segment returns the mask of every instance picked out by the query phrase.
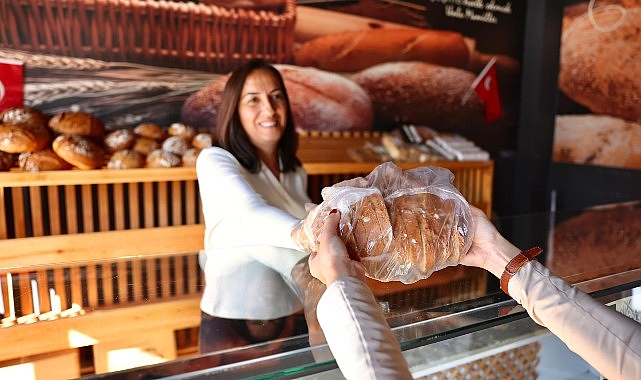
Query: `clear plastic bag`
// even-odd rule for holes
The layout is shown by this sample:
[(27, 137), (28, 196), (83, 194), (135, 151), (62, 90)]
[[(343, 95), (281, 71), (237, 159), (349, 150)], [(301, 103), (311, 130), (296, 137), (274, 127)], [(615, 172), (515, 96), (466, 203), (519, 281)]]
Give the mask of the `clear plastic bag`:
[(353, 178), (322, 189), (323, 201), (312, 210), (302, 222), (299, 244), (309, 251), (315, 251), (324, 220), (332, 209), (341, 211), (341, 219), (339, 224), (340, 234), (347, 247), (351, 257), (361, 261), (365, 267), (367, 276), (380, 281), (400, 281), (404, 283), (412, 283), (428, 277), (434, 272), (445, 267), (459, 264), (461, 258), (471, 247), (473, 229), (470, 205), (453, 184), (454, 175), (448, 169), (432, 166), (426, 166), (404, 171), (390, 161), (377, 166), (367, 177)]

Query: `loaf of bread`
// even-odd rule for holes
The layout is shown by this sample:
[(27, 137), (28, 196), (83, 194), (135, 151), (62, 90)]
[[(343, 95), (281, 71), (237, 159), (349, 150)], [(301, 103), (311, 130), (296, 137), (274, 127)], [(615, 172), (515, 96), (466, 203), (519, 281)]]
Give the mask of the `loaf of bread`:
[[(290, 65), (275, 65), (283, 77), (290, 100), (290, 104), (295, 126), (298, 130), (317, 131), (360, 130), (368, 130), (372, 128), (374, 120), (372, 105), (369, 96), (365, 90), (353, 81), (342, 75), (308, 67), (301, 67)], [(213, 130), (223, 90), (229, 75), (224, 75), (217, 78), (190, 96), (184, 103), (181, 110), (181, 121), (198, 129)]]
[(20, 168), (26, 171), (35, 172), (57, 170), (68, 170), (72, 168), (72, 165), (65, 161), (50, 148), (28, 153), (21, 153), (18, 160)]
[(101, 168), (104, 164), (105, 153), (101, 145), (87, 137), (76, 135), (71, 135), (61, 134), (54, 139), (52, 145), (53, 151), (64, 160), (75, 167), (87, 170)]
[(365, 178), (359, 177), (324, 188), (322, 192), (323, 200), (308, 216), (304, 223), (304, 236), (300, 241), (312, 251), (317, 249), (317, 243), (324, 220), (332, 208), (341, 211), (340, 234), (351, 257), (362, 262), (368, 276), (379, 281), (397, 281), (412, 283), (428, 277), (435, 271), (451, 265), (457, 265), (470, 246), (473, 232), (471, 210), (467, 202), (452, 184), (453, 176), (449, 170), (438, 167), (421, 167), (404, 172), (390, 161), (380, 165)]
[(477, 76), (471, 72), (453, 67), (447, 67), (421, 62), (390, 62), (374, 66), (353, 74), (351, 78), (369, 94), (375, 113), (376, 124), (382, 127), (399, 122), (429, 126), (440, 131), (459, 131), (463, 128), (473, 129), (486, 125), (484, 104), (474, 91), (464, 105), (462, 100)]
[(83, 112), (65, 111), (54, 115), (48, 122), (49, 127), (58, 134), (64, 134), (91, 137), (104, 137), (105, 131), (105, 125), (100, 119), (91, 113)]
[(122, 128), (110, 132), (105, 136), (104, 141), (105, 146), (109, 152), (113, 152), (121, 150), (129, 149), (134, 145), (136, 137), (132, 129), (126, 128)]
[(111, 156), (107, 164), (107, 168), (120, 170), (125, 169), (130, 169), (141, 168), (145, 167), (145, 156), (131, 149), (124, 149), (114, 152)]
[(351, 31), (324, 35), (304, 43), (295, 50), (295, 61), (298, 66), (310, 66), (325, 70), (339, 72), (355, 72), (382, 63), (393, 61), (419, 61), (460, 68), (468, 68), (470, 61), (470, 50), (463, 37), (460, 33), (442, 30), (414, 29), (372, 29), (360, 31)]
[(14, 124), (2, 123), (0, 126), (0, 150), (9, 153), (19, 153), (32, 152), (44, 149), (48, 146), (51, 141), (51, 135), (50, 131), (47, 127), (37, 124)]
[(616, 117), (591, 114), (582, 115), (557, 115), (554, 132), (553, 155), (555, 161), (569, 163), (637, 169), (641, 169), (641, 125)]
[(567, 97), (595, 113), (619, 117), (630, 121), (641, 122), (641, 63), (641, 21), (641, 7), (633, 7), (622, 10), (616, 7), (604, 7), (598, 11), (586, 12), (566, 23), (562, 34), (560, 54), (559, 87)]
[(0, 150), (0, 171), (8, 171), (13, 167), (16, 160), (16, 155), (14, 154), (5, 152)]

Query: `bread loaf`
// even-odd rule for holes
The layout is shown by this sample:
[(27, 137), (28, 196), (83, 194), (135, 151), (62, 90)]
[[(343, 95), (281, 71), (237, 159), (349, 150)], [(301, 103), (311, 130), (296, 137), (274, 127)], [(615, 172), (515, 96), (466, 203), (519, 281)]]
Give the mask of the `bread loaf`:
[(371, 67), (351, 75), (351, 79), (361, 86), (369, 94), (375, 113), (376, 125), (382, 128), (391, 124), (404, 123), (426, 125), (441, 131), (459, 131), (463, 128), (470, 129), (486, 125), (484, 103), (474, 92), (464, 105), (460, 103), (477, 75), (465, 70), (420, 62), (390, 62)]
[(306, 42), (295, 50), (295, 61), (298, 66), (310, 66), (330, 71), (341, 72), (355, 72), (382, 63), (393, 61), (423, 61), (445, 66), (468, 68), (470, 60), (470, 51), (463, 37), (460, 33), (442, 30), (414, 29), (372, 29), (360, 31), (352, 31), (325, 35)]
[(145, 167), (145, 157), (141, 154), (131, 149), (122, 149), (124, 150), (119, 150), (113, 153), (108, 161), (107, 166), (110, 169), (118, 169), (116, 170), (127, 169), (141, 168)]
[(8, 124), (4, 123), (0, 125), (0, 150), (9, 153), (20, 153), (31, 152), (45, 149), (49, 144), (51, 140), (51, 135), (49, 129), (39, 124)]
[(596, 113), (619, 117), (630, 121), (641, 122), (641, 58), (641, 7), (626, 8), (624, 12), (614, 7), (606, 7), (597, 12), (584, 13), (567, 23), (562, 34), (560, 57), (559, 87), (570, 99)]
[(16, 155), (11, 153), (3, 152), (5, 151), (0, 151), (0, 171), (9, 171), (14, 165), (16, 161)]
[(107, 149), (111, 152), (113, 152), (130, 148), (134, 145), (136, 136), (132, 130), (127, 128), (115, 130), (107, 134), (104, 139), (104, 143)]
[(104, 123), (98, 118), (92, 114), (85, 112), (79, 112), (67, 111), (65, 112), (61, 112), (53, 116), (48, 123), (49, 127), (58, 134), (64, 134), (91, 137), (104, 137), (105, 131)]
[(102, 146), (89, 138), (83, 136), (62, 134), (55, 138), (52, 144), (53, 151), (64, 160), (77, 168), (87, 170), (101, 168), (104, 163), (104, 159), (105, 155)]
[(38, 110), (26, 107), (14, 107), (3, 110), (0, 114), (0, 124), (27, 125), (41, 127), (46, 127), (49, 119), (49, 116)]
[[(275, 65), (283, 77), (290, 100), (290, 104), (295, 126), (298, 130), (319, 131), (356, 130), (368, 130), (372, 128), (374, 120), (372, 105), (369, 97), (364, 89), (348, 78), (338, 74), (312, 68), (287, 65)], [(198, 129), (212, 130), (215, 126), (216, 118), (222, 94), (228, 75), (224, 75), (217, 78), (189, 97), (184, 103), (181, 110), (181, 121)]]
[(71, 164), (64, 160), (51, 149), (40, 150), (35, 152), (23, 153), (19, 155), (19, 167), (26, 171), (33, 172), (60, 170), (67, 170), (72, 168)]
[(404, 172), (393, 163), (389, 162), (380, 165), (365, 178), (360, 177), (347, 180), (323, 189), (323, 201), (310, 213), (305, 221), (305, 235), (301, 239), (301, 243), (309, 243), (311, 251), (315, 249), (325, 217), (334, 208), (341, 211), (340, 234), (351, 257), (362, 262), (368, 276), (380, 281), (398, 281), (410, 283), (429, 277), (433, 272), (450, 265), (457, 265), (471, 244), (473, 230), (470, 207), (451, 182), (453, 177), (447, 168), (421, 167)]
[(636, 123), (628, 122), (620, 118), (603, 115), (587, 114), (583, 115), (557, 115), (554, 133), (553, 154), (554, 160), (560, 162), (637, 169), (641, 169), (641, 125)]

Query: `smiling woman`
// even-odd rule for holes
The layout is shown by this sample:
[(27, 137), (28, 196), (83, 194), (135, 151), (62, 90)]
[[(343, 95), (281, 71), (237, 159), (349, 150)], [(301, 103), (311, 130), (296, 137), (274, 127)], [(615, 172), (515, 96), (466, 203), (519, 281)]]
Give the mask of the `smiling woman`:
[[(225, 86), (216, 124), (218, 146), (204, 149), (199, 156), (196, 165), (206, 229), (204, 248), (200, 255), (200, 264), (205, 274), (206, 284), (201, 303), (202, 316), (199, 347), (201, 354), (304, 333), (306, 328), (298, 289), (291, 277), (291, 269), (306, 253), (301, 251), (291, 236), (293, 228), (306, 216), (305, 204), (310, 202), (307, 193), (307, 175), (297, 157), (298, 137), (293, 124), (287, 92), (280, 73), (264, 61), (252, 60), (232, 73)], [(263, 348), (257, 355), (267, 355), (282, 348), (276, 343)], [(231, 362), (243, 359), (231, 353), (221, 356), (223, 362)]]

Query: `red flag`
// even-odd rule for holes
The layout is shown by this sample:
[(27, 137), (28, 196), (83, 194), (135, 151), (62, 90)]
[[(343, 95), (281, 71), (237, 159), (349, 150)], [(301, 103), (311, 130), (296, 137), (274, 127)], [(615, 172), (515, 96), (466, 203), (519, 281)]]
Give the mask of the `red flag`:
[(468, 92), (464, 97), (462, 104), (465, 104), (471, 94), (472, 91), (476, 92), (485, 104), (486, 118), (487, 122), (492, 123), (503, 115), (500, 99), (495, 64), (497, 58), (492, 58), (473, 82)]
[(22, 107), (24, 99), (24, 66), (23, 62), (17, 60), (0, 58), (0, 111), (13, 107)]

